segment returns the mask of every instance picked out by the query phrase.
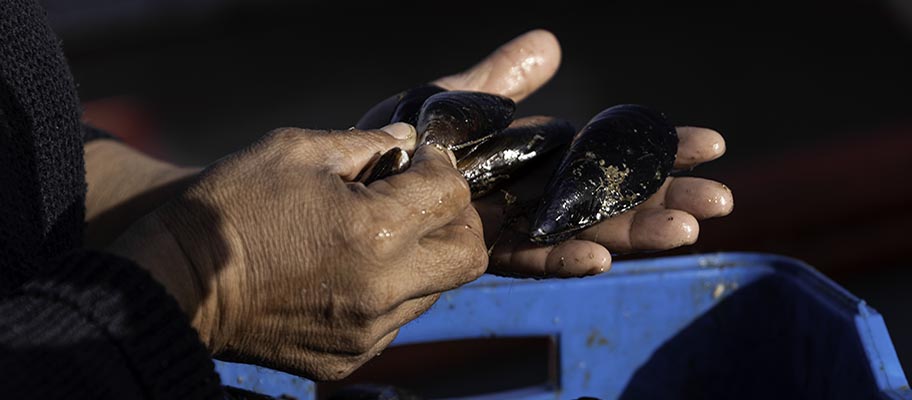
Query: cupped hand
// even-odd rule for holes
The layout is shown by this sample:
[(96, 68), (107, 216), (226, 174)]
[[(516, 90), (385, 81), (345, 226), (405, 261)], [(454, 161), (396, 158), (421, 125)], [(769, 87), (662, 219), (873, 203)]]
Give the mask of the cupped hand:
[[(636, 208), (595, 225), (573, 239), (554, 246), (540, 246), (529, 243), (522, 229), (522, 221), (510, 221), (514, 226), (502, 229), (504, 218), (504, 194), (498, 191), (473, 202), (481, 215), (491, 253), (490, 271), (512, 275), (573, 277), (598, 273), (610, 269), (611, 253), (665, 250), (693, 243), (699, 234), (699, 220), (727, 215), (733, 208), (732, 192), (720, 183), (700, 178), (670, 177), (656, 194)], [(433, 83), (450, 90), (480, 91), (507, 96), (518, 102), (530, 95), (546, 83), (557, 72), (562, 52), (557, 39), (548, 31), (536, 30), (520, 36), (498, 49), (481, 62), (464, 72), (439, 79)], [(680, 141), (675, 165), (675, 169), (689, 169), (722, 156), (725, 150), (725, 142), (720, 134), (710, 129), (691, 127), (678, 127)], [(549, 177), (553, 166), (547, 164), (508, 187), (507, 192), (532, 196), (541, 192)]]
[(487, 257), (480, 220), (470, 201), (469, 187), (452, 163), (452, 156), (428, 145), (416, 150), (411, 167), (402, 173), (367, 185), (351, 182), (375, 154), (397, 147), (413, 150), (415, 139), (414, 127), (396, 123), (379, 131), (315, 131), (289, 128), (277, 130), (246, 149), (226, 157), (206, 169), (186, 191), (133, 226), (113, 246), (113, 250), (142, 264), (177, 298), (215, 357), (259, 364), (321, 380), (342, 378), (379, 352), (393, 340), (399, 328), (429, 308), (441, 293), (475, 279), (486, 271)]
[[(529, 210), (521, 210), (524, 201), (535, 205), (559, 160), (559, 155), (552, 155), (548, 161), (498, 192), (476, 199), (473, 203), (483, 219), (488, 245), (492, 246), (490, 268), (492, 272), (512, 275), (549, 277), (569, 277), (590, 275), (604, 272), (610, 268), (611, 254), (666, 250), (693, 243), (697, 240), (700, 220), (728, 215), (732, 209), (732, 193), (724, 184), (705, 179), (689, 177), (669, 177), (655, 194), (637, 207), (588, 228), (570, 240), (551, 246), (539, 246), (528, 241)], [(678, 127), (677, 131), (680, 140), (675, 165), (675, 169), (689, 169), (720, 156), (724, 150), (724, 142), (719, 134), (709, 129), (688, 127)], [(512, 215), (508, 199), (510, 203), (519, 204), (522, 214)]]

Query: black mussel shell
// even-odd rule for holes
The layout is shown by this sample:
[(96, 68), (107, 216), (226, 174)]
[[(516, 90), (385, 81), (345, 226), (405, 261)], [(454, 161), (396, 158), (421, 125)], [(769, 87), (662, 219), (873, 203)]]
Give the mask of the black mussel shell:
[(407, 152), (399, 147), (395, 147), (385, 152), (378, 158), (360, 174), (356, 181), (361, 182), (366, 186), (377, 180), (384, 179), (388, 177), (399, 173), (406, 169), (410, 164), (410, 159)]
[(417, 122), (417, 118), (422, 105), (426, 99), (435, 94), (445, 91), (446, 90), (436, 85), (428, 84), (406, 90), (390, 97), (372, 107), (359, 121), (355, 126), (359, 129), (377, 129), (389, 124), (397, 122), (406, 122), (413, 125)]
[(445, 89), (435, 85), (423, 85), (404, 92), (391, 117), (389, 123), (404, 122), (414, 125), (417, 123), (422, 106), (428, 98), (434, 95), (445, 91)]
[(575, 137), (567, 153), (546, 188), (530, 234), (532, 242), (550, 244), (566, 240), (579, 231), (632, 208), (644, 201), (659, 189), (671, 171), (677, 151), (678, 139), (675, 129), (662, 114), (638, 105), (619, 105), (603, 111), (594, 117)]
[(549, 117), (530, 117), (518, 120), (508, 128), (493, 135), (490, 139), (456, 154), (458, 167), (468, 181), (474, 198), (482, 196), (506, 182), (525, 168), (552, 151), (567, 144), (572, 140), (575, 130), (568, 121)]
[(446, 91), (431, 96), (423, 103), (416, 127), (419, 137), (419, 143), (440, 145), (454, 151), (479, 143), (505, 128), (510, 124), (516, 104), (508, 98), (496, 95), (477, 92), (455, 91)]

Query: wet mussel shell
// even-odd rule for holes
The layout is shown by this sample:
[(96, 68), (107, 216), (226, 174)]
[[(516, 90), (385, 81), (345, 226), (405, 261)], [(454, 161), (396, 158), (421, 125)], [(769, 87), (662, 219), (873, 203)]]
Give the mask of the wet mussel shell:
[(405, 170), (410, 164), (410, 157), (406, 151), (398, 147), (394, 147), (381, 155), (363, 171), (359, 175), (355, 180), (367, 185), (377, 180), (384, 179), (388, 177), (399, 173)]
[(401, 122), (405, 122), (415, 126), (423, 106), (427, 99), (436, 94), (445, 92), (445, 89), (435, 85), (423, 85), (404, 92), (401, 98), (391, 116), (389, 123)]
[[(423, 86), (402, 93), (389, 122), (409, 122), (416, 125), (419, 145), (438, 145), (454, 151), (476, 145), (487, 140), (510, 124), (516, 104), (508, 98), (479, 92), (447, 91), (435, 86)], [(397, 148), (382, 154), (375, 163), (362, 172), (360, 181), (365, 184), (399, 173), (408, 166), (408, 158), (402, 156), (403, 151)], [(416, 108), (416, 104), (423, 99), (420, 108)]]
[(456, 91), (445, 91), (431, 96), (424, 102), (415, 126), (419, 136), (419, 144), (430, 144), (442, 146), (454, 151), (477, 144), (488, 139), (494, 134), (504, 129), (511, 123), (516, 104), (510, 99), (502, 96), (478, 92)]
[(491, 138), (472, 147), (456, 152), (458, 168), (463, 174), (470, 186), (473, 198), (481, 197), (523, 173), (525, 169), (556, 149), (564, 147), (572, 140), (575, 130), (568, 121), (549, 117), (530, 117), (521, 119), (506, 129), (494, 134)]
[(633, 208), (657, 192), (671, 171), (675, 160), (678, 142), (676, 131), (662, 114), (638, 105), (619, 105), (603, 111), (597, 115), (577, 134), (555, 173), (547, 186), (531, 227), (530, 238), (534, 243), (551, 244), (568, 239), (578, 232), (601, 221)]
[(416, 123), (421, 107), (430, 96), (445, 91), (445, 89), (432, 84), (426, 84), (403, 91), (384, 100), (373, 107), (360, 119), (356, 126), (359, 129), (377, 129), (389, 124), (399, 122), (405, 122), (413, 125)]

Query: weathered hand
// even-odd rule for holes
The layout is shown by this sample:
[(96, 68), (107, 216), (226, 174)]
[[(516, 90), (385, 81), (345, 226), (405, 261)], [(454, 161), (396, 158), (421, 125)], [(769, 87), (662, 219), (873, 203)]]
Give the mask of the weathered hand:
[(137, 261), (167, 288), (191, 317), (202, 338), (216, 357), (255, 363), (321, 380), (342, 378), (391, 343), (399, 328), (429, 308), (440, 294), (483, 275), (488, 261), (480, 221), (471, 203), (467, 183), (453, 165), (452, 156), (427, 145), (416, 150), (411, 167), (402, 173), (367, 185), (351, 182), (376, 153), (396, 147), (412, 150), (416, 144), (413, 126), (395, 123), (383, 131), (314, 131), (288, 128), (277, 130), (246, 149), (223, 158), (203, 172), (182, 194), (133, 225), (112, 247), (112, 251)]
[[(733, 201), (731, 191), (720, 183), (698, 178), (669, 178), (659, 192), (638, 207), (590, 228), (572, 240), (553, 246), (537, 246), (528, 242), (523, 233), (510, 230), (499, 232), (503, 222), (503, 194), (496, 192), (473, 202), (483, 221), (488, 245), (493, 247), (489, 271), (509, 274), (570, 277), (592, 274), (607, 270), (610, 266), (611, 252), (622, 253), (649, 250), (663, 250), (693, 243), (697, 238), (699, 230), (698, 220), (726, 215), (732, 211)], [(438, 79), (434, 83), (447, 89), (479, 91), (503, 95), (520, 102), (546, 83), (557, 71), (561, 55), (559, 43), (548, 31), (536, 30), (525, 34), (504, 45), (478, 64), (462, 73)], [(704, 128), (682, 127), (678, 129), (680, 140), (675, 169), (691, 168), (721, 156), (725, 150), (724, 140), (717, 132)], [(543, 190), (554, 164), (544, 166), (509, 187), (507, 192), (528, 198)]]

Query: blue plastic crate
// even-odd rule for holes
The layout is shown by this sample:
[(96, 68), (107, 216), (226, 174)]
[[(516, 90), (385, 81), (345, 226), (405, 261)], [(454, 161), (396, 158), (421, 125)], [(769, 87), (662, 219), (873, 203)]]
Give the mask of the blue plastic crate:
[[(560, 372), (557, 384), (483, 395), (484, 399), (572, 399), (584, 396), (612, 399), (844, 398), (912, 399), (910, 390), (881, 316), (873, 309), (804, 263), (780, 256), (744, 253), (714, 254), (617, 262), (610, 273), (583, 279), (557, 280), (524, 280), (487, 276), (462, 288), (445, 293), (429, 312), (403, 328), (393, 345), (491, 337), (551, 336), (557, 341)], [(301, 378), (255, 366), (220, 362), (216, 364), (225, 384), (273, 396), (288, 394), (301, 399), (315, 399), (315, 383)]]

